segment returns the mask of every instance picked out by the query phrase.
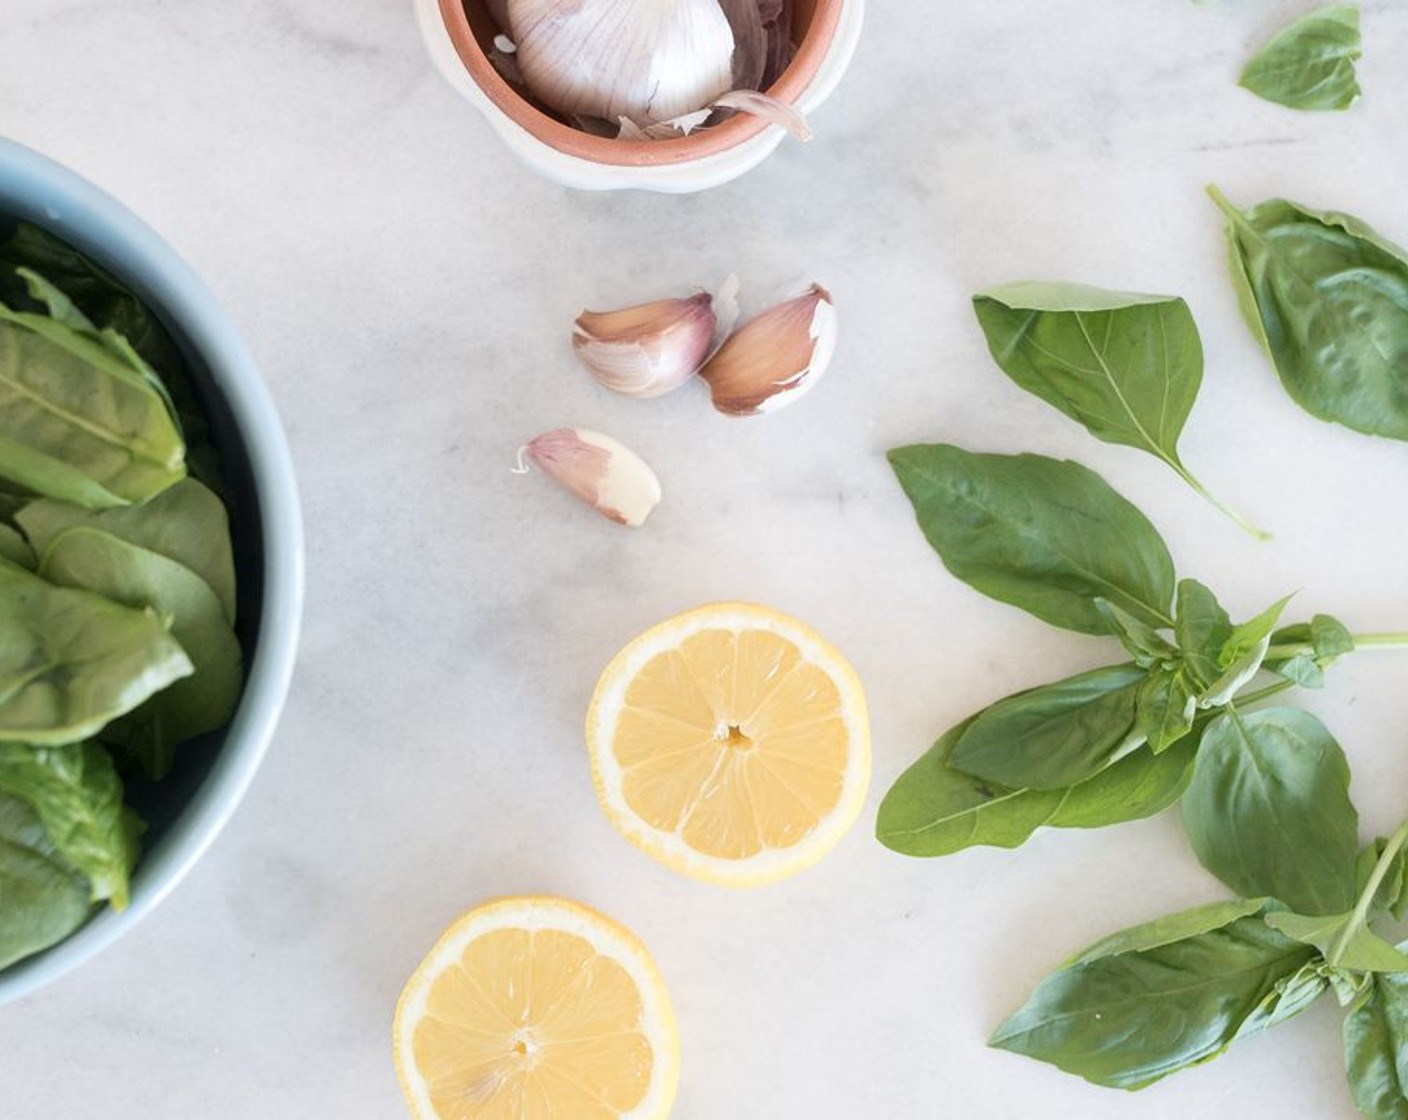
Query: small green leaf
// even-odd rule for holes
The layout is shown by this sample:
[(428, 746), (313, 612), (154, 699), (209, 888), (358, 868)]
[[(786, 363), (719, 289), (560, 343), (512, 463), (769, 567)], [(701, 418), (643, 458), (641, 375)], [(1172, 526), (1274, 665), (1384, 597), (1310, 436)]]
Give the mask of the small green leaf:
[(34, 810), (61, 858), (88, 879), (93, 903), (111, 899), (118, 909), (127, 905), (128, 877), (137, 853), (130, 847), (124, 816), (123, 787), (109, 756), (101, 747), (91, 743), (47, 748), (0, 742), (0, 792), (23, 800)]
[[(998, 1029), (990, 1044), (1045, 1061), (1094, 1083), (1114, 1088), (1139, 1089), (1179, 1070), (1214, 1058), (1242, 1033), (1251, 1019), (1271, 1015), (1266, 1006), (1283, 980), (1293, 977), (1314, 960), (1314, 951), (1273, 931), (1257, 915), (1235, 916), (1245, 904), (1232, 903), (1210, 915), (1207, 908), (1170, 919), (1175, 928), (1171, 933), (1145, 927), (1106, 940), (1042, 982), (1025, 1005)], [(1228, 919), (1226, 924), (1208, 929), (1215, 916)], [(1176, 927), (1185, 921), (1192, 932), (1180, 935)], [(1124, 941), (1135, 947), (1120, 952)]]
[(32, 570), (35, 564), (34, 553), (24, 536), (8, 524), (0, 522), (0, 557), (24, 568)]
[[(1375, 934), (1351, 911), (1342, 914), (1312, 917), (1286, 912), (1269, 914), (1266, 920), (1269, 925), (1295, 940), (1317, 947), (1327, 958), (1330, 966), (1365, 972), (1408, 972), (1408, 956)], [(1348, 940), (1342, 941), (1347, 929), (1350, 933)]]
[(1157, 671), (1149, 676), (1139, 690), (1138, 701), (1138, 720), (1140, 729), (1155, 753), (1164, 751), (1190, 733), (1193, 728), (1197, 705), (1197, 696), (1189, 686), (1182, 669)]
[(1207, 689), (1223, 675), (1218, 659), (1233, 630), (1229, 616), (1210, 589), (1194, 579), (1183, 579), (1178, 583), (1175, 616), (1175, 636), (1191, 681), (1200, 689)]
[(1395, 975), (1376, 975), (1350, 1009), (1343, 1023), (1343, 1044), (1348, 1081), (1356, 1104), (1362, 1114), (1370, 1120), (1408, 1120), (1408, 977)]
[(1330, 986), (1329, 971), (1322, 961), (1311, 959), (1295, 973), (1277, 980), (1272, 990), (1243, 1022), (1236, 1035), (1237, 1040), (1261, 1033), (1285, 1022), (1309, 1008)]
[(1040, 789), (1062, 788), (1080, 782), (1107, 766), (1118, 751), (1127, 745), (1135, 729), (1135, 699), (1145, 674), (1135, 666), (1122, 665), (1099, 669), (1002, 700), (979, 715), (960, 738), (948, 764), (967, 773), (1014, 787)]
[(83, 924), (90, 912), (90, 889), (85, 879), (60, 856), (34, 809), (26, 802), (0, 790), (0, 898), (5, 902), (0, 908), (0, 970), (59, 941)]
[(1298, 709), (1270, 708), (1247, 714), (1231, 712), (1218, 716), (1205, 730), (1194, 777), (1183, 799), (1184, 824), (1193, 848), (1203, 865), (1241, 896), (1276, 898), (1299, 913), (1313, 916), (1341, 914), (1356, 903), (1357, 814), (1348, 796), (1350, 772), (1342, 750), (1317, 718)]
[(890, 452), (890, 461), (915, 510), (924, 533), (952, 574), (988, 596), (1019, 607), (1054, 625), (1090, 634), (1107, 634), (1108, 625), (1095, 603), (1104, 598), (1155, 627), (1172, 625), (1168, 613), (1174, 587), (1173, 565), (1166, 546), (1148, 519), (1093, 472), (1074, 463), (1032, 455), (1008, 456), (972, 453), (943, 444), (906, 447)]
[(1128, 612), (1103, 599), (1098, 599), (1095, 604), (1106, 619), (1111, 634), (1119, 640), (1136, 664), (1144, 670), (1169, 664), (1178, 659), (1179, 651), (1159, 631)]
[(1408, 440), (1408, 392), (1404, 391), (1403, 369), (1408, 368), (1408, 255), (1361, 221), (1341, 213), (1313, 211), (1289, 201), (1271, 200), (1243, 214), (1213, 188), (1212, 195), (1227, 217), (1234, 281), (1247, 320), (1270, 356), (1285, 389), (1298, 404), (1313, 415), (1370, 434)]
[(1302, 687), (1318, 689), (1324, 687), (1325, 677), (1323, 670), (1312, 654), (1302, 652), (1285, 661), (1278, 661), (1274, 665), (1268, 661), (1267, 666), (1286, 679)]
[(1217, 662), (1222, 674), (1198, 698), (1198, 704), (1206, 709), (1225, 706), (1260, 671), (1270, 646), (1272, 632), (1290, 597), (1286, 597), (1252, 620), (1235, 627), (1220, 651)]
[(1251, 60), (1242, 73), (1239, 84), (1265, 100), (1299, 110), (1330, 111), (1347, 109), (1361, 96), (1354, 65), (1362, 55), (1358, 6), (1340, 3), (1306, 15), (1275, 35)]

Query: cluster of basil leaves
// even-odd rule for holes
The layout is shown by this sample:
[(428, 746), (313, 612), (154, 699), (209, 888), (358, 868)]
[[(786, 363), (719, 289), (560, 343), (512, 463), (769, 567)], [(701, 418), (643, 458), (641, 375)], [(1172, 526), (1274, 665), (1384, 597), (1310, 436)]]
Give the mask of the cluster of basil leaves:
[(228, 723), (242, 687), (242, 652), (235, 634), (235, 576), (229, 524), (208, 439), (179, 350), (163, 327), (132, 293), (91, 262), (39, 228), (18, 223), (0, 245), (0, 969), (53, 944), (82, 924), (99, 904), (126, 905), (142, 824), (124, 803), (126, 774), (164, 777), (178, 744)]
[[(980, 844), (1016, 848), (1041, 827), (1100, 827), (1149, 816), (1179, 801), (1193, 851), (1243, 899), (1168, 918), (1106, 940), (1063, 967), (997, 1032), (992, 1043), (1041, 1058), (1104, 1085), (1134, 1089), (1218, 1054), (1234, 1040), (1282, 1021), (1330, 989), (1350, 1008), (1345, 1024), (1346, 1060), (1356, 1102), (1368, 1117), (1408, 1119), (1408, 957), (1373, 932), (1373, 921), (1408, 904), (1403, 855), (1408, 829), (1360, 854), (1344, 756), (1322, 724), (1303, 711), (1252, 706), (1293, 686), (1321, 687), (1327, 666), (1355, 649), (1356, 637), (1330, 615), (1283, 626), (1286, 598), (1238, 625), (1201, 582), (1177, 579), (1167, 546), (1147, 518), (1097, 475), (1080, 465), (1033, 455), (980, 454), (940, 443), (896, 449), (890, 460), (927, 537), (951, 573), (980, 591), (1059, 627), (1118, 640), (1125, 654), (1119, 662), (1005, 698), (951, 728), (888, 792), (876, 822), (879, 840), (905, 855), (940, 856)], [(1238, 302), (1290, 396), (1313, 415), (1365, 433), (1408, 440), (1408, 255), (1356, 218), (1276, 199), (1242, 212), (1211, 190), (1225, 216)], [(1182, 462), (1177, 444), (1201, 386), (1204, 350), (1185, 301), (1063, 284), (1023, 283), (975, 296), (975, 312), (996, 363), (1015, 382), (1082, 424), (1096, 437), (1151, 453), (1226, 513)]]

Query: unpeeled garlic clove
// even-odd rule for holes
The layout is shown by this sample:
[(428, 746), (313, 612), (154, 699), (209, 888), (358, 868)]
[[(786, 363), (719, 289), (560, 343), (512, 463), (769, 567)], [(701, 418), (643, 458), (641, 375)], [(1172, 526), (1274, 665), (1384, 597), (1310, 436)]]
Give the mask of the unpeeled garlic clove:
[(657, 476), (641, 458), (614, 439), (587, 429), (563, 428), (544, 433), (525, 446), (521, 453), (603, 515), (622, 525), (639, 528), (662, 498), (662, 491)]
[(679, 387), (697, 372), (710, 352), (717, 322), (711, 296), (706, 292), (687, 299), (666, 299), (610, 312), (584, 311), (576, 320), (572, 343), (575, 355), (591, 375), (605, 387), (628, 396), (643, 398), (655, 397)]
[(774, 411), (797, 399), (809, 391), (824, 374), (834, 353), (836, 338), (836, 317), (829, 292), (814, 283), (808, 292), (760, 314), (732, 335), (699, 373), (709, 385), (715, 408), (731, 416), (748, 416)]
[(734, 36), (718, 0), (508, 0), (507, 11), (521, 69), (530, 88), (544, 103), (567, 114), (600, 118), (614, 122), (625, 116), (640, 125), (672, 119), (700, 109), (731, 88)]

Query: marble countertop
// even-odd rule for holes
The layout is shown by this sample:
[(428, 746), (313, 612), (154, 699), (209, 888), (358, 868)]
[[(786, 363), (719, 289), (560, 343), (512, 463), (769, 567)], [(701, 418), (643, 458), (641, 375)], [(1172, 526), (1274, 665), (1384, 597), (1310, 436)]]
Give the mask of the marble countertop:
[[(1109, 649), (982, 598), (947, 575), (919, 536), (882, 452), (919, 439), (1074, 457), (1102, 471), (1161, 526), (1183, 571), (1211, 583), (1240, 615), (1297, 588), (1299, 613), (1330, 609), (1361, 630), (1408, 626), (1408, 449), (1317, 422), (1290, 403), (1237, 315), (1207, 182), (1246, 204), (1275, 194), (1355, 213), (1407, 243), (1408, 8), (1386, 0), (1364, 3), (1366, 98), (1348, 114), (1302, 115), (1260, 102), (1234, 85), (1249, 49), (1309, 4), (986, 0), (873, 4), (861, 51), (806, 147), (790, 142), (754, 174), (699, 198), (570, 194), (524, 170), (429, 66), (407, 0), (98, 3), (94, 0), (7, 0), (0, 130), (85, 174), (143, 215), (191, 261), (242, 328), (279, 402), (300, 471), (309, 542), (307, 631), (287, 711), (267, 761), (230, 827), (182, 886), (128, 938), (74, 974), (0, 1013), (0, 1114), (27, 1120), (386, 1118), (404, 1115), (390, 1060), (389, 1021), (399, 987), (444, 924), (491, 894), (554, 891), (604, 908), (642, 934), (671, 982), (686, 1062), (676, 1120), (945, 1116), (1161, 1120), (1216, 1114), (1350, 1120), (1333, 1001), (1212, 1064), (1130, 1097), (984, 1047), (985, 1036), (1052, 966), (1106, 931), (1226, 894), (1189, 855), (1175, 814), (1105, 832), (1044, 834), (1019, 853), (978, 850), (933, 863), (895, 857), (869, 835), (880, 794), (940, 731), (992, 698), (1100, 662)], [(768, 602), (810, 621), (849, 654), (868, 686), (874, 721), (876, 779), (862, 823), (818, 869), (758, 893), (733, 893), (677, 878), (622, 841), (595, 805), (580, 727), (595, 675), (627, 637), (681, 608), (725, 597)], [(993, 368), (967, 302), (973, 290), (1016, 278), (1056, 278), (1187, 297), (1209, 353), (1207, 381), (1183, 442), (1186, 459), (1211, 487), (1277, 535), (1256, 544), (1138, 452), (1099, 444)], [(609, 397), (575, 369), (565, 339), (575, 312), (715, 283), (736, 270), (756, 300), (799, 280), (821, 280), (834, 291), (843, 333), (831, 374), (804, 403), (758, 422), (718, 418), (697, 386), (648, 404)], [(1337, 669), (1326, 692), (1303, 697), (1347, 746), (1365, 833), (1388, 831), (1408, 810), (1408, 715), (1402, 658), (1364, 653)], [(609, 430), (657, 465), (667, 498), (643, 532), (616, 530), (538, 477), (509, 473), (519, 443), (564, 423)]]

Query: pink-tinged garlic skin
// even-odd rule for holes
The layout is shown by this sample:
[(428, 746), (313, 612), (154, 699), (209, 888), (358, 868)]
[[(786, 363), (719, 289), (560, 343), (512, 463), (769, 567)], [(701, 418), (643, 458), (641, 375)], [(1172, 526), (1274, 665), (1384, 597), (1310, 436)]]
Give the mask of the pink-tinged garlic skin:
[(641, 125), (672, 119), (705, 107), (732, 86), (733, 31), (717, 0), (507, 0), (508, 16), (522, 71), (530, 88), (543, 102), (565, 113), (615, 122), (624, 116)]
[(639, 528), (662, 498), (661, 486), (654, 472), (640, 457), (612, 438), (588, 429), (562, 428), (543, 433), (522, 449), (527, 458), (605, 517), (622, 525)]
[(572, 345), (578, 361), (600, 384), (613, 391), (636, 398), (652, 398), (674, 390), (690, 379), (700, 369), (711, 349), (717, 322), (709, 293), (701, 293), (691, 298), (662, 300), (610, 312), (585, 311), (576, 319)]
[(775, 411), (807, 394), (827, 371), (836, 346), (836, 316), (829, 292), (815, 283), (805, 294), (760, 314), (730, 337), (699, 373), (709, 385), (715, 408), (727, 415), (742, 417)]

